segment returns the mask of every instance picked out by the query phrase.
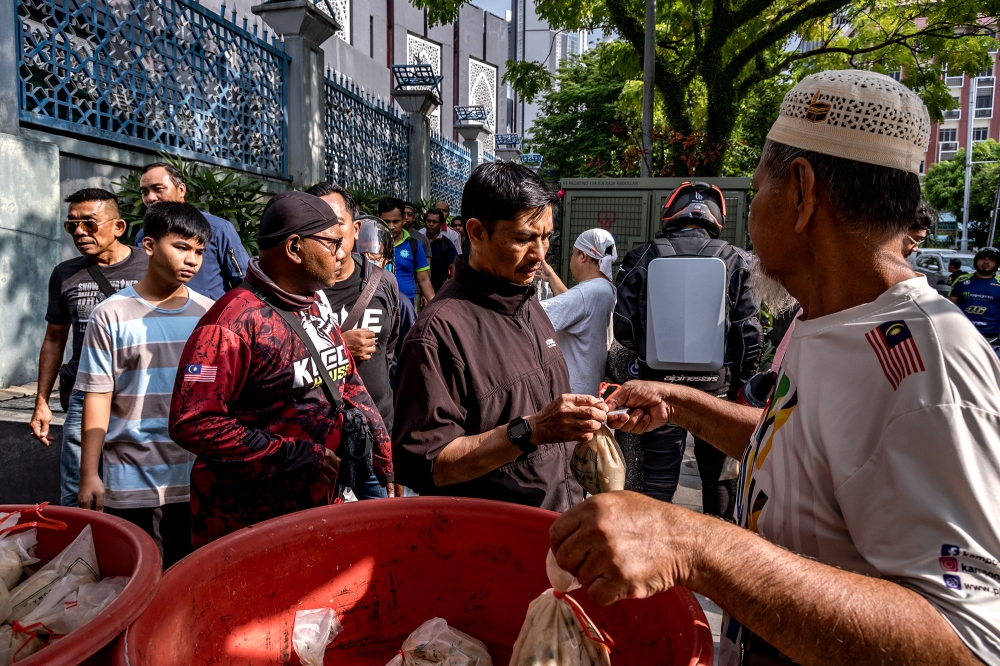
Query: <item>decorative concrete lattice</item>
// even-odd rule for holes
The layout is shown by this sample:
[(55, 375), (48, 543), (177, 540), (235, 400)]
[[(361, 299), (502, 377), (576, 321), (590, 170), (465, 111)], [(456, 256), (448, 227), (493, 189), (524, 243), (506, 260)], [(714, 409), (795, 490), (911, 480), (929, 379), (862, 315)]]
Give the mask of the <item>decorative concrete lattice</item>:
[[(440, 45), (412, 34), (407, 34), (407, 64), (426, 64), (431, 66), (435, 75), (442, 75), (442, 49)], [(430, 129), (434, 132), (441, 132), (441, 116), (439, 107), (434, 110), (429, 119)]]
[[(497, 68), (469, 57), (469, 104), (483, 106), (488, 112), (487, 128), (496, 131), (497, 107)], [(492, 131), (488, 138), (483, 142), (485, 151), (495, 152), (496, 146)]]
[(352, 0), (311, 0), (321, 11), (334, 18), (341, 27), (335, 34), (335, 35), (350, 45), (352, 36), (351, 31), (351, 4)]
[(326, 82), (326, 174), (328, 180), (350, 187), (362, 187), (381, 195), (390, 195), (404, 199), (408, 198), (409, 180), (409, 144), (410, 128), (407, 120), (382, 101), (374, 99), (340, 74), (329, 73)]
[(461, 215), (461, 203), (462, 193), (465, 183), (471, 175), (471, 156), (468, 150), (458, 144), (436, 134), (432, 132), (431, 139), (431, 196), (435, 201), (442, 200), (448, 202), (452, 215)]
[(247, 19), (238, 27), (234, 11), (231, 20), (208, 10), (192, 0), (18, 0), (20, 118), (23, 123), (123, 145), (165, 151), (206, 162), (278, 177), (287, 175), (285, 148), (287, 141), (285, 83), (289, 59), (274, 43), (268, 45), (266, 28), (261, 39), (247, 29)]

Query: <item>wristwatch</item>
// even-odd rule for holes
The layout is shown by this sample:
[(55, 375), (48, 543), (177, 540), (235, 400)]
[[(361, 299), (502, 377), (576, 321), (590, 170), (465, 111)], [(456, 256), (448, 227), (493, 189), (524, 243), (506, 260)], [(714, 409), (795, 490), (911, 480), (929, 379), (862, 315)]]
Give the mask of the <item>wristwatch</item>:
[(510, 441), (525, 454), (529, 454), (535, 451), (538, 447), (531, 443), (532, 431), (529, 422), (523, 418), (518, 418), (511, 421), (507, 427), (507, 431)]

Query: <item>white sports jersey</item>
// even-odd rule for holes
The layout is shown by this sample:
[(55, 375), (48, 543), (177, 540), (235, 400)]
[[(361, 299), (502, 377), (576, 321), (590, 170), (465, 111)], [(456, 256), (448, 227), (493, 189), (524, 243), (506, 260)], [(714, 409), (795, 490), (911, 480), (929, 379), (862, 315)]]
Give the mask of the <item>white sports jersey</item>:
[[(738, 523), (791, 551), (847, 570), (893, 580), (921, 594), (938, 609), (977, 656), (991, 666), (1000, 666), (1000, 364), (988, 344), (956, 307), (919, 277), (897, 284), (873, 302), (824, 317), (796, 323), (771, 399), (742, 462), (737, 509)], [(744, 629), (729, 617), (723, 627), (721, 664), (738, 663), (734, 650)]]

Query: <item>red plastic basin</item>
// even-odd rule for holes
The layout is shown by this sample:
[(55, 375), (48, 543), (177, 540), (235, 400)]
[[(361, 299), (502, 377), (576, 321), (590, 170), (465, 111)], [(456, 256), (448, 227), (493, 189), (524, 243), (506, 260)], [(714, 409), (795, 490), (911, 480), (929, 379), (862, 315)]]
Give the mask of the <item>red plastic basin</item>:
[[(43, 509), (44, 516), (65, 522), (67, 530), (37, 529), (36, 556), (41, 559), (40, 566), (54, 558), (74, 540), (89, 523), (92, 529), (101, 576), (130, 576), (131, 580), (112, 603), (89, 622), (60, 640), (29, 657), (17, 662), (18, 666), (109, 664), (114, 641), (132, 621), (138, 617), (154, 597), (161, 579), (162, 561), (157, 545), (143, 530), (124, 520), (103, 513), (68, 507), (48, 506)], [(32, 510), (34, 505), (0, 505), (0, 513)], [(35, 513), (23, 514), (19, 522), (33, 521)]]
[[(326, 664), (341, 666), (383, 666), (395, 655), (405, 637), (426, 620), (438, 616), (487, 644), (495, 666), (506, 666), (530, 602), (549, 587), (545, 571), (549, 527), (558, 514), (543, 510), (482, 500), (447, 498), (402, 498), (317, 508), (272, 520), (239, 531), (198, 550), (168, 570), (152, 603), (119, 640), (114, 664), (136, 666), (205, 664), (298, 664), (290, 643), (295, 611), (328, 606), (335, 609), (345, 628), (327, 651)], [(614, 638), (613, 664), (712, 665), (713, 641), (704, 614), (693, 594), (681, 587), (649, 599), (625, 601), (606, 608), (597, 607), (582, 590), (573, 593), (593, 619)]]

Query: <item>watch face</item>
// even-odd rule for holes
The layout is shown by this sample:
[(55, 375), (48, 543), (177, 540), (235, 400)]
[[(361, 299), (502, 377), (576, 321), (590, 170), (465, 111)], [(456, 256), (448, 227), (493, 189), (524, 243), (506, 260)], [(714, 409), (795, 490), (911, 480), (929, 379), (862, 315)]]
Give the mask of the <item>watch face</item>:
[(512, 424), (510, 430), (511, 438), (515, 440), (522, 438), (530, 432), (526, 421), (522, 420), (518, 420)]

